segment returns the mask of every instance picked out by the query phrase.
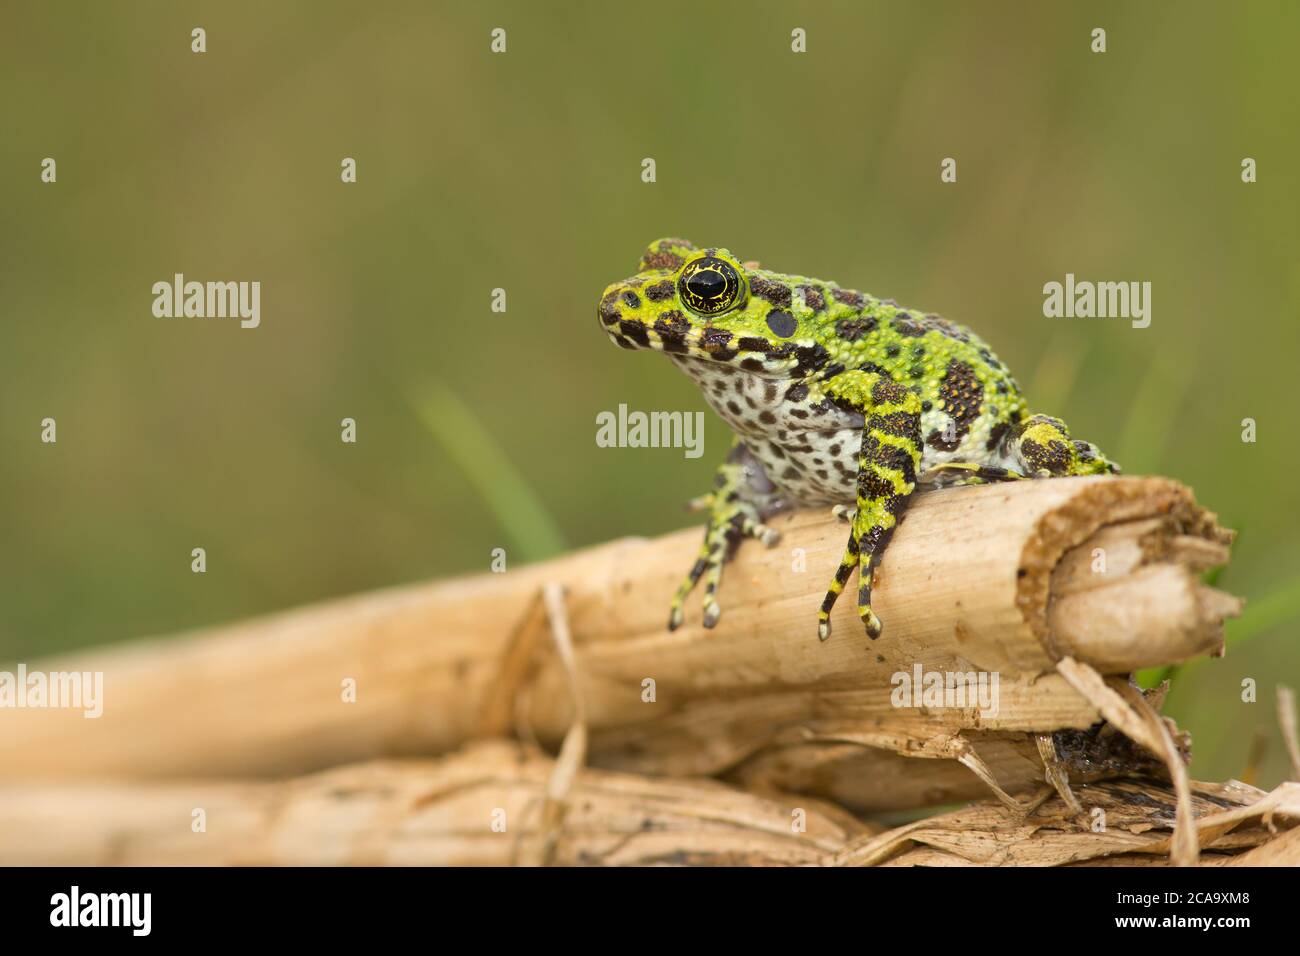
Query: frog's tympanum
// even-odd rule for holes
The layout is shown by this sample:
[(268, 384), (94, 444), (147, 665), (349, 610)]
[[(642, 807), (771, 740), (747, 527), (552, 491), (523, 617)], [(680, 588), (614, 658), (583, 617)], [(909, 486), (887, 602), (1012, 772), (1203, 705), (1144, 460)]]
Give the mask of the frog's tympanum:
[(756, 537), (771, 545), (778, 537), (763, 521), (790, 506), (834, 504), (851, 525), (847, 547), (818, 614), (820, 638), (829, 637), (831, 607), (858, 568), (858, 611), (871, 638), (881, 635), (881, 623), (870, 607), (873, 572), (916, 487), (1115, 472), (1119, 469), (1088, 442), (1072, 439), (1062, 420), (1029, 412), (1015, 380), (980, 337), (957, 324), (821, 280), (772, 272), (739, 260), (724, 248), (699, 249), (683, 239), (655, 241), (643, 254), (637, 275), (608, 286), (597, 307), (600, 324), (617, 346), (662, 351), (699, 386), (709, 403), (736, 433), (733, 445), (716, 475), (713, 492), (698, 501), (711, 514), (701, 552), (671, 604), (669, 628), (682, 624), (684, 600), (702, 576), (706, 579), (703, 625), (713, 627), (720, 615), (717, 593), (724, 565), (744, 537)]

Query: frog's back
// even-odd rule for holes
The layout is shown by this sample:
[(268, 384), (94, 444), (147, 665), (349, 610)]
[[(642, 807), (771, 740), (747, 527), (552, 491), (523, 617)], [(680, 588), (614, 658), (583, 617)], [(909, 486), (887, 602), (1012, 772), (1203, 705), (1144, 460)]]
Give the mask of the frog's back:
[(918, 395), (922, 403), (923, 470), (950, 461), (1000, 463), (1003, 437), (1027, 412), (1019, 387), (1007, 368), (980, 337), (965, 327), (932, 314), (900, 307), (897, 303), (824, 283), (825, 290), (814, 290), (813, 305), (820, 299), (826, 305), (816, 329), (833, 365), (881, 373)]

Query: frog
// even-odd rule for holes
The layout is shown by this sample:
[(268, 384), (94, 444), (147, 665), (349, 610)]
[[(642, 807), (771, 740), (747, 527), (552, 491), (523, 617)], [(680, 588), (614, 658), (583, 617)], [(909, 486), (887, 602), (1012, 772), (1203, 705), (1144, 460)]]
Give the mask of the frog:
[(715, 473), (712, 490), (689, 504), (708, 513), (703, 544), (669, 606), (668, 630), (682, 626), (686, 599), (703, 579), (703, 627), (714, 628), (722, 615), (718, 595), (725, 566), (745, 539), (756, 539), (771, 548), (781, 537), (768, 523), (775, 514), (797, 507), (828, 506), (849, 525), (848, 541), (817, 614), (818, 638), (830, 638), (832, 608), (857, 571), (857, 612), (869, 639), (879, 639), (884, 626), (872, 608), (872, 589), (881, 559), (917, 490), (1010, 481), (1119, 473), (1119, 468), (1092, 443), (1073, 437), (1061, 418), (1032, 412), (1010, 371), (974, 331), (939, 316), (819, 279), (770, 271), (721, 247), (698, 247), (684, 238), (661, 238), (648, 245), (633, 276), (608, 284), (597, 303), (597, 320), (612, 342), (623, 349), (660, 351), (698, 386), (705, 400), (733, 431), (732, 445)]

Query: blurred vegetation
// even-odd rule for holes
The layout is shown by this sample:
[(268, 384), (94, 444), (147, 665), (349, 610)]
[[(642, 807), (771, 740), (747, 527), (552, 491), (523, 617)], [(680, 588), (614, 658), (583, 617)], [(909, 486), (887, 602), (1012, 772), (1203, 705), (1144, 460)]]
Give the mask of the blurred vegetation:
[[(616, 351), (598, 329), (593, 312), (602, 286), (631, 272), (645, 243), (667, 233), (722, 245), (772, 268), (829, 278), (963, 321), (991, 341), (1042, 410), (1058, 413), (1134, 472), (1181, 478), (1229, 525), (1248, 529), (1221, 584), (1263, 609), (1225, 659), (1179, 670), (1168, 708), (1195, 736), (1198, 776), (1240, 775), (1248, 743), (1260, 729), (1269, 735), (1257, 781), (1276, 782), (1285, 766), (1272, 711), (1275, 680), (1300, 684), (1296, 370), (1300, 292), (1300, 124), (1294, 44), (1300, 13), (1295, 3), (697, 3), (153, 3), (8, 5), (0, 38), (4, 230), (0, 234), (0, 660), (221, 622), (363, 589), (486, 568), (495, 546), (522, 560), (627, 534), (656, 534), (687, 523), (680, 503), (704, 489), (728, 438), (711, 414), (704, 459), (686, 460), (678, 449), (598, 449), (594, 416), (604, 409), (704, 409), (696, 390), (659, 358)], [(262, 326), (152, 318), (150, 285), (173, 275), (262, 281)], [(1044, 319), (1041, 285), (1064, 276), (1153, 282), (1153, 325), (1142, 331), (1121, 321)], [(58, 445), (37, 441), (44, 416), (58, 419)], [(489, 29), (508, 29), (508, 53), (489, 53)], [(39, 161), (57, 158), (58, 185), (39, 183)], [(958, 183), (938, 182), (942, 157), (958, 158)], [(358, 159), (359, 183), (339, 183), (342, 157)], [(1242, 157), (1258, 159), (1259, 183), (1240, 183)], [(1108, 29), (1108, 53), (1089, 52), (1092, 27)], [(357, 419), (358, 444), (339, 442), (341, 418)], [(207, 28), (208, 53), (190, 53), (190, 29)], [(808, 54), (790, 53), (792, 27), (807, 29)], [(1259, 680), (1259, 703), (1240, 701), (1242, 678)], [(208, 549), (207, 574), (189, 572), (194, 546)], [(1239, 439), (1246, 416), (1258, 420), (1258, 443)], [(508, 291), (506, 314), (488, 309), (495, 287)], [(657, 184), (638, 177), (645, 156), (657, 160)]]

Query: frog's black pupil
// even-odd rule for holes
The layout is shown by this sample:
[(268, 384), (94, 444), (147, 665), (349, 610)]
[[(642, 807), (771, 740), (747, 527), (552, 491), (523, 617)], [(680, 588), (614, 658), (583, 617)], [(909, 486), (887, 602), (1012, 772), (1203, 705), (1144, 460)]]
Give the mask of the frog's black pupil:
[(732, 265), (722, 259), (709, 256), (688, 263), (679, 279), (678, 288), (684, 305), (697, 314), (707, 316), (718, 315), (734, 307), (743, 294), (740, 276)]
[(696, 273), (688, 278), (687, 284), (690, 291), (695, 295), (707, 301), (713, 300), (723, 295), (726, 287), (726, 278), (719, 272), (711, 269), (707, 269)]

